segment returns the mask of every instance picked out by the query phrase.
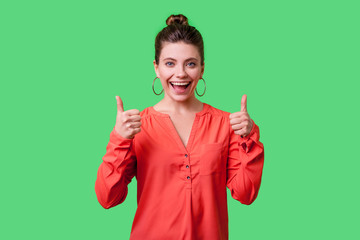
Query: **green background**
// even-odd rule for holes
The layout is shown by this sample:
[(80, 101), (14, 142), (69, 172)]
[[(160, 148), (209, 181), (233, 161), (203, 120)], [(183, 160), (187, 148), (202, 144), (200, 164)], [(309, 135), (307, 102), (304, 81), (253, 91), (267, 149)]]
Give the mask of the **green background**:
[(203, 35), (205, 47), (205, 78), (208, 90), (200, 100), (228, 112), (240, 111), (242, 94), (248, 95), (248, 113), (260, 128), (260, 139), (265, 148), (265, 161), (261, 188), (258, 197), (252, 205), (246, 206), (231, 198), (228, 190), (229, 222), (229, 239), (359, 239), (359, 157), (358, 153), (359, 119), (359, 44), (359, 1), (179, 1), (36, 1), (0, 1), (1, 157), (1, 212), (0, 239), (129, 239), (131, 227), (136, 208), (136, 178), (129, 185), (129, 193), (124, 203), (108, 210), (103, 209), (97, 201), (94, 189), (97, 170), (102, 160), (116, 116), (116, 94), (122, 97), (125, 110), (135, 108), (141, 110), (158, 102), (163, 96), (155, 96), (151, 88), (155, 74), (153, 66), (155, 36), (165, 25), (166, 18), (171, 14), (181, 13), (189, 18), (189, 24), (195, 26)]

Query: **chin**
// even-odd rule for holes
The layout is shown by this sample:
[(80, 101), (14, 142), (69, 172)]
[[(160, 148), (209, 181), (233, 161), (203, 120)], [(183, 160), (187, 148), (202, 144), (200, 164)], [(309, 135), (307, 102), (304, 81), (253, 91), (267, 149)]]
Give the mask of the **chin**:
[(182, 102), (186, 101), (191, 97), (187, 96), (172, 96), (171, 98), (175, 101)]
[(175, 100), (173, 101), (183, 102), (188, 101), (191, 97), (192, 96), (188, 94), (184, 95), (176, 95), (172, 94), (170, 95), (171, 99)]

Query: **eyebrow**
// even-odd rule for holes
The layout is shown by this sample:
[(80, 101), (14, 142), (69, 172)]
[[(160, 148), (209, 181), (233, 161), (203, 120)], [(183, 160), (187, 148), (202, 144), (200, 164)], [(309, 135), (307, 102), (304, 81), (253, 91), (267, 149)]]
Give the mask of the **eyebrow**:
[[(176, 59), (169, 57), (162, 60), (171, 60), (176, 61)], [(197, 60), (197, 58), (192, 57), (187, 59), (184, 61), (193, 60)]]

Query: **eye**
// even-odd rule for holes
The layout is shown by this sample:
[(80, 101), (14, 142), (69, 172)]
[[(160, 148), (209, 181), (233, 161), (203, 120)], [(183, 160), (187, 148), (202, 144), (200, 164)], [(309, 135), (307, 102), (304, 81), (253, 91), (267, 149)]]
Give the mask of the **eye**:
[(174, 64), (171, 62), (166, 62), (165, 65), (168, 66), (172, 66), (168, 64)]
[(193, 62), (190, 62), (189, 65), (192, 64), (194, 64), (190, 66), (195, 66), (197, 64)]

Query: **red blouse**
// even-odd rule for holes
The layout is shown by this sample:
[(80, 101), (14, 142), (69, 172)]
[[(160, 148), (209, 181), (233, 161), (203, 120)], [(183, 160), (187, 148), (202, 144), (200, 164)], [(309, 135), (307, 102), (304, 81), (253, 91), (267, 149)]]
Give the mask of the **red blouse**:
[(99, 202), (104, 208), (108, 209), (122, 203), (126, 198), (128, 190), (127, 186), (135, 175), (137, 181), (137, 207), (130, 235), (130, 240), (172, 240), (189, 239), (223, 240), (228, 239), (228, 215), (226, 186), (230, 191), (232, 197), (244, 204), (250, 205), (257, 196), (260, 187), (264, 158), (264, 146), (259, 140), (259, 128), (253, 121), (253, 127), (250, 134), (243, 138), (235, 134), (230, 125), (229, 113), (203, 103), (203, 110), (197, 113), (192, 127), (187, 146), (184, 146), (168, 114), (158, 112), (151, 106), (140, 112), (142, 126), (140, 132), (132, 139), (123, 138), (113, 128), (103, 161), (99, 167), (95, 184), (95, 190)]

